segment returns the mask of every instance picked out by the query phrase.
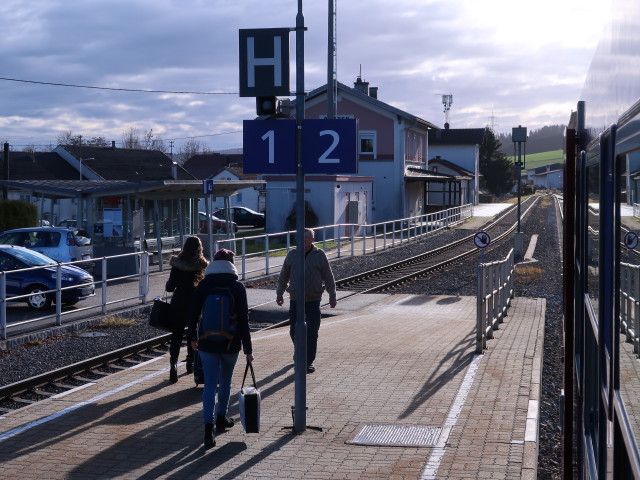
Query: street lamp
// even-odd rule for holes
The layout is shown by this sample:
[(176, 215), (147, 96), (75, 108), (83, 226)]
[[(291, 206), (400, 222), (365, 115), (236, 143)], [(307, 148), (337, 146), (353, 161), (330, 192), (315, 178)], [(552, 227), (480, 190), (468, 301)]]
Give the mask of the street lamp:
[(519, 125), (520, 126), (512, 128), (512, 140), (514, 144), (514, 159), (517, 154), (517, 159), (515, 164), (518, 171), (518, 192), (517, 215), (517, 232), (515, 236), (514, 251), (516, 258), (522, 258), (523, 242), (521, 227), (521, 174), (523, 166), (522, 155), (522, 144), (526, 143), (527, 129)]
[(79, 179), (81, 180), (83, 179), (82, 174), (82, 162), (88, 160), (94, 160), (96, 159), (92, 157), (90, 158), (79, 158)]

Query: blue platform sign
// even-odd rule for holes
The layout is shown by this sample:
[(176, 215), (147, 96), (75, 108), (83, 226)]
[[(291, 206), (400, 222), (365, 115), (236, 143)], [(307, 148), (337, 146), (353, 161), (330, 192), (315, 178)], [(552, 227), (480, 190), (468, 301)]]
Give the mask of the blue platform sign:
[(213, 180), (211, 179), (207, 179), (203, 180), (203, 192), (205, 195), (209, 195), (213, 194)]
[(303, 124), (303, 174), (357, 174), (357, 121), (353, 119), (304, 119)]
[(296, 121), (289, 119), (281, 119), (277, 120), (243, 120), (243, 170), (245, 174), (296, 174)]

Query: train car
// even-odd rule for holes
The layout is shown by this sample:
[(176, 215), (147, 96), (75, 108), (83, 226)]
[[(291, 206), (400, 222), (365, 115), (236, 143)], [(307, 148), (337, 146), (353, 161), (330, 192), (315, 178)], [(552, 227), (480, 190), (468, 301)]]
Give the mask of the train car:
[(610, 22), (604, 31), (593, 59), (577, 109), (572, 114), (566, 134), (566, 163), (564, 200), (565, 356), (565, 370), (563, 406), (563, 460), (564, 478), (572, 478), (576, 472), (580, 478), (640, 478), (640, 248), (638, 240), (640, 221), (638, 210), (640, 177), (640, 12), (639, 0), (613, 0)]

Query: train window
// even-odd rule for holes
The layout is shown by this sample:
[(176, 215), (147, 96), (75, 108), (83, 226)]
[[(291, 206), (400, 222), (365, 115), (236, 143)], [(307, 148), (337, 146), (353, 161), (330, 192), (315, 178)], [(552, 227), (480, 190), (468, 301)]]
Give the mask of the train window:
[(619, 249), (616, 273), (617, 277), (617, 315), (619, 367), (619, 388), (629, 425), (638, 444), (640, 440), (640, 369), (640, 346), (639, 342), (640, 316), (640, 245), (638, 245), (638, 233), (640, 233), (640, 215), (638, 211), (638, 190), (640, 185), (635, 177), (640, 173), (640, 152), (636, 151), (616, 157), (616, 226), (618, 233), (616, 240)]
[(600, 194), (599, 189), (600, 181), (600, 167), (599, 163), (588, 165), (587, 172), (587, 196), (588, 200), (587, 211), (587, 230), (586, 234), (587, 238), (586, 249), (587, 285), (586, 284), (587, 292), (592, 302), (593, 312), (597, 314), (598, 310), (599, 282), (600, 277), (599, 266), (600, 222)]

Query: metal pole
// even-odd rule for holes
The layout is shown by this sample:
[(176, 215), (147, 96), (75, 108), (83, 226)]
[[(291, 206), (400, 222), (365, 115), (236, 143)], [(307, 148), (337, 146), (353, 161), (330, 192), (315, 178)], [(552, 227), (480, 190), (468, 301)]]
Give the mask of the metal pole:
[(517, 233), (521, 233), (520, 218), (521, 220), (521, 172), (522, 168), (521, 157), (521, 143), (517, 141), (518, 159), (518, 192), (517, 215)]
[(335, 100), (334, 95), (334, 60), (335, 52), (334, 15), (334, 0), (328, 0), (328, 49), (327, 56), (328, 54), (327, 63), (327, 118), (330, 119), (334, 118), (335, 114), (334, 104)]
[[(2, 180), (9, 180), (9, 142), (4, 142), (3, 159), (4, 157)], [(8, 188), (5, 184), (3, 187), (3, 199), (6, 200), (8, 199)]]
[(304, 301), (305, 295), (304, 260), (305, 262), (304, 241), (305, 210), (304, 205), (304, 180), (302, 164), (302, 126), (304, 118), (304, 103), (305, 99), (304, 88), (304, 19), (302, 11), (302, 0), (298, 0), (298, 10), (296, 18), (296, 124), (297, 128), (296, 143), (296, 162), (297, 166), (296, 179), (296, 283), (295, 291), (296, 295), (296, 320), (294, 345), (295, 349), (295, 368), (294, 373), (295, 385), (294, 432), (301, 433), (306, 430), (306, 366), (307, 350), (306, 346), (307, 332), (307, 325), (304, 317), (305, 307)]

